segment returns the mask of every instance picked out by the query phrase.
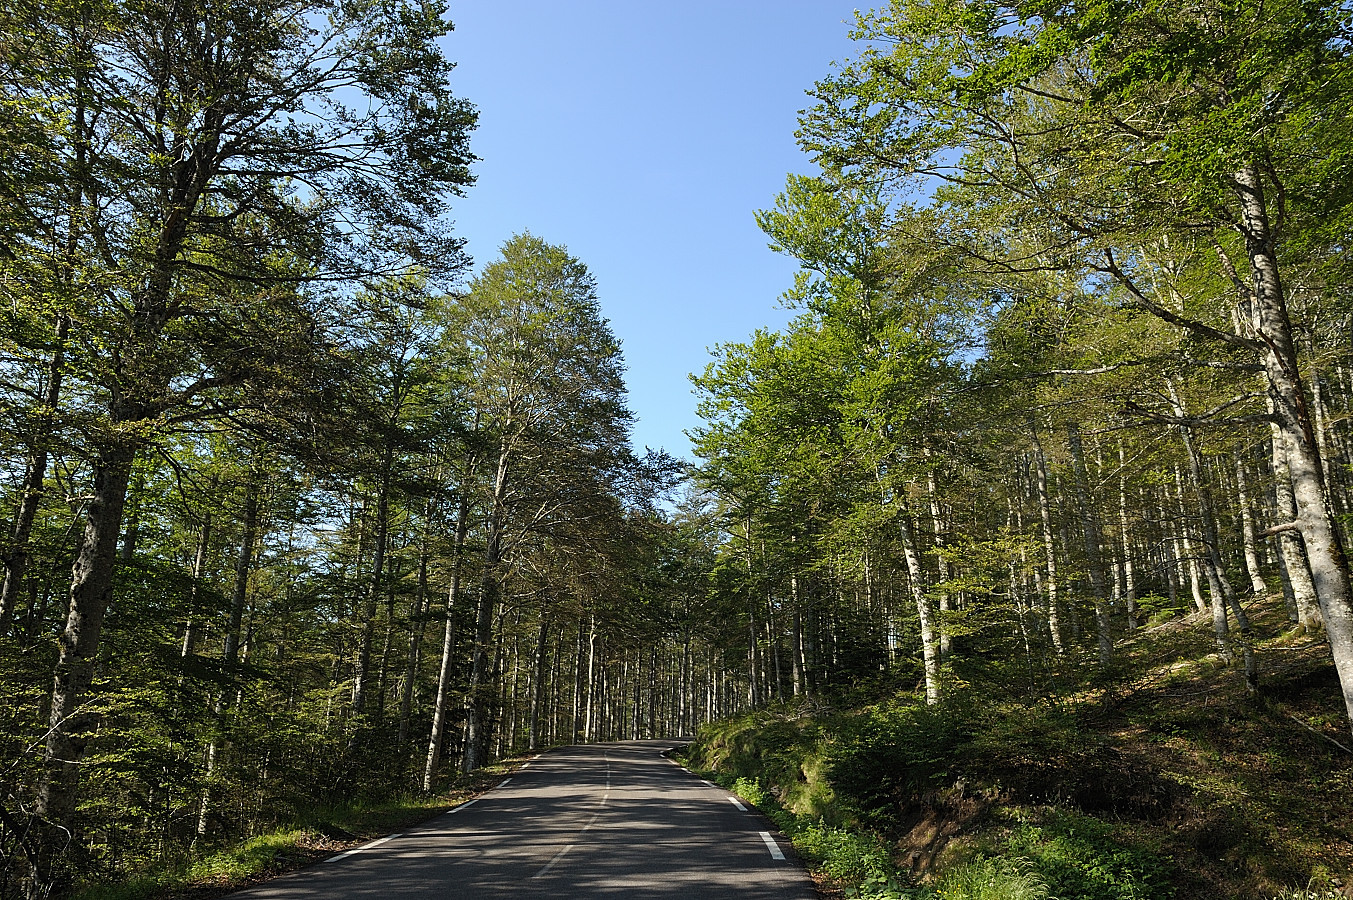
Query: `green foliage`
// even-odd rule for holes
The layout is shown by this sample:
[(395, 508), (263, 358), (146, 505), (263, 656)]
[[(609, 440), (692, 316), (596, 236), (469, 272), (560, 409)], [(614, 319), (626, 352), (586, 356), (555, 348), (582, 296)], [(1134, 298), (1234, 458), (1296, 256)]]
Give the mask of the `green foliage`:
[(1147, 594), (1137, 598), (1137, 605), (1140, 612), (1145, 618), (1145, 624), (1149, 627), (1161, 624), (1179, 615), (1180, 611), (1176, 606), (1171, 604), (1168, 597), (1157, 594)]
[(759, 780), (753, 778), (739, 777), (734, 782), (732, 786), (733, 792), (758, 807), (769, 806), (770, 796), (763, 788)]
[(1017, 828), (1009, 842), (1009, 852), (1029, 860), (1039, 875), (1046, 880), (1053, 894), (1062, 900), (1167, 900), (1173, 896), (1173, 869), (1162, 857), (1159, 851), (1124, 847), (1115, 837), (1115, 829), (1099, 820), (1071, 813), (1049, 813), (1036, 824), (1024, 824)]
[(1043, 881), (1028, 860), (1007, 857), (997, 858), (979, 856), (973, 860), (945, 873), (940, 879), (936, 889), (941, 900), (1054, 900), (1049, 885)]
[(887, 847), (878, 836), (838, 826), (830, 826), (819, 821), (802, 825), (795, 830), (792, 836), (794, 845), (804, 858), (816, 864), (824, 874), (842, 883), (862, 886), (883, 884), (896, 880), (897, 873)]
[(866, 821), (881, 826), (894, 815), (899, 803), (937, 790), (951, 782), (961, 758), (957, 751), (973, 739), (979, 728), (969, 701), (960, 695), (952, 695), (938, 706), (906, 701), (887, 702), (868, 709), (831, 752), (829, 780), (847, 805)]

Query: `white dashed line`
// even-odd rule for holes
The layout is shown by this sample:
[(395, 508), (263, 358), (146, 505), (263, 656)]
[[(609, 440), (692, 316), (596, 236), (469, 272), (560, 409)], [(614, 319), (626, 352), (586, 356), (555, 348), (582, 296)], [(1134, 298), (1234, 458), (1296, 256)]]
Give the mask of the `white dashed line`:
[(454, 814), (476, 803), (479, 798), (475, 798), (449, 811), (448, 814)]
[(726, 798), (740, 811), (747, 811), (747, 809), (737, 798), (733, 797)]
[(566, 846), (555, 855), (553, 859), (539, 870), (532, 876), (533, 879), (541, 877), (548, 873), (551, 868), (570, 850), (575, 846), (571, 844)]
[(760, 837), (766, 845), (773, 860), (784, 860), (785, 856), (778, 846), (778, 845), (768, 832), (760, 832)]
[(502, 788), (508, 784), (511, 780), (513, 779), (509, 777), (498, 784), (496, 789)]

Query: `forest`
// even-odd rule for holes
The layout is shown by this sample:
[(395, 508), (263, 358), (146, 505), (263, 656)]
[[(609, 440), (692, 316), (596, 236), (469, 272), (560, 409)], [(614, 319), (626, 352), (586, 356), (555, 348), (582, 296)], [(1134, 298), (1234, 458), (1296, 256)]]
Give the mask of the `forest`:
[[(928, 896), (957, 832), (918, 843), (902, 824), (915, 812), (972, 834), (1001, 815), (1022, 817), (962, 868), (1033, 891), (942, 896), (1183, 897), (1257, 896), (1353, 872), (1346, 792), (1353, 786), (1353, 598), (1346, 548), (1353, 511), (1353, 271), (1353, 10), (1320, 0), (900, 1), (857, 17), (858, 55), (810, 88), (796, 137), (812, 164), (755, 216), (774, 250), (797, 261), (789, 326), (718, 346), (694, 384), (693, 462), (633, 446), (621, 346), (602, 310), (603, 287), (565, 246), (522, 232), (475, 271), (447, 216), (473, 183), (475, 105), (457, 92), (442, 44), (455, 12), (436, 0), (13, 1), (0, 8), (0, 516), (0, 897), (61, 897), (171, 871), (343, 805), (437, 796), (492, 763), (560, 744), (697, 734), (691, 759), (732, 777), (823, 865), (828, 889), (875, 897)], [(1094, 814), (1106, 859), (1173, 859), (1174, 874), (1100, 864), (1105, 894), (1074, 884), (1048, 861), (1068, 815)], [(1285, 812), (1258, 834), (1259, 789), (1238, 801), (1207, 780), (1260, 762), (1324, 817)], [(1112, 829), (1182, 834), (1185, 819), (1217, 836), (1191, 864), (1169, 839), (1145, 851)], [(876, 842), (886, 863), (832, 871), (827, 835)], [(1134, 754), (1143, 748), (1214, 760), (1216, 772)]]

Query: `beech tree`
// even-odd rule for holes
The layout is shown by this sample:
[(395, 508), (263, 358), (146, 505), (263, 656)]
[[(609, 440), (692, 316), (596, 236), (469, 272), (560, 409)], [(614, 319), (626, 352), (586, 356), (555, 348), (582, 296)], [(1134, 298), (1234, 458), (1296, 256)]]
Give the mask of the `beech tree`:
[[(1349, 104), (1348, 23), (1340, 10), (1308, 4), (1220, 3), (1204, 9), (1167, 2), (1136, 4), (1110, 14), (1039, 3), (995, 5), (976, 13), (960, 3), (900, 2), (860, 18), (859, 35), (879, 42), (815, 91), (819, 103), (805, 114), (801, 136), (823, 166), (846, 179), (914, 185), (929, 177), (954, 186), (937, 195), (945, 202), (986, 210), (987, 223), (1008, 223), (1003, 241), (959, 231), (950, 235), (976, 265), (1009, 270), (1058, 268), (1111, 289), (1123, 305), (1155, 315), (1224, 351), (1261, 365), (1270, 412), (1284, 440), (1297, 515), (1273, 527), (1301, 533), (1349, 712), (1353, 717), (1353, 614), (1346, 557), (1320, 459), (1320, 447), (1289, 311), (1290, 290), (1339, 254), (1350, 208), (1347, 183), (1331, 176), (1348, 154), (1343, 115), (1329, 113)], [(1214, 273), (1208, 295), (1190, 297), (1181, 312), (1176, 295), (1159, 294), (1172, 278), (1149, 248), (1166, 241), (1186, 244), (1200, 240), (1209, 252), (1198, 264)]]
[[(67, 338), (76, 349), (65, 363), (81, 373), (82, 440), (90, 450), (90, 490), (52, 694), (47, 775), (38, 794), (38, 813), (58, 830), (69, 824), (77, 800), (80, 757), (92, 719), (83, 704), (97, 656), (132, 463), (167, 428), (213, 414), (221, 392), (232, 385), (262, 379), (308, 351), (306, 338), (319, 328), (317, 280), (390, 270), (417, 258), (444, 271), (456, 271), (459, 245), (436, 220), (447, 198), (469, 182), (466, 136), (474, 121), (473, 109), (449, 93), (449, 68), (435, 42), (449, 30), (440, 5), (374, 1), (358, 3), (289, 3), (71, 6), (22, 4), (13, 24), (34, 32), (33, 47), (68, 47), (10, 84), (15, 106), (56, 139), (59, 173), (71, 176), (74, 196), (57, 205), (17, 255), (42, 254), (44, 235), (61, 234), (80, 251), (79, 291), (71, 301), (78, 322)], [(46, 857), (37, 861), (36, 885), (52, 878)]]
[(474, 628), (474, 648), (469, 680), (463, 766), (467, 772), (483, 764), (492, 623), (501, 596), (503, 559), (524, 536), (588, 512), (583, 497), (589, 484), (618, 480), (630, 456), (626, 440), (631, 416), (625, 405), (620, 347), (599, 311), (595, 281), (583, 264), (562, 248), (525, 233), (504, 243), (499, 260), (489, 264), (454, 311), (459, 320), (449, 332), (468, 358), (473, 388), (468, 398), (485, 449), (483, 482), (484, 549)]

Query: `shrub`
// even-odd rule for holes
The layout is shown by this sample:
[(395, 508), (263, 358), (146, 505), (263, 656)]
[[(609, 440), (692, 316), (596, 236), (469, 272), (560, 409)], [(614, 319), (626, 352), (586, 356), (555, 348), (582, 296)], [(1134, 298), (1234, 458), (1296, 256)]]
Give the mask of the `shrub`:
[(968, 703), (961, 696), (931, 707), (919, 702), (880, 704), (851, 726), (851, 734), (831, 753), (829, 781), (839, 797), (867, 822), (878, 825), (892, 817), (900, 801), (934, 792), (952, 778), (952, 768), (961, 757), (958, 748), (971, 740), (976, 728), (976, 717)]
[(1024, 824), (1015, 831), (1009, 843), (1009, 853), (1028, 859), (1060, 900), (1165, 900), (1173, 896), (1171, 871), (1159, 854), (1126, 847), (1116, 841), (1110, 826), (1091, 818), (1069, 814), (1048, 814), (1041, 824)]
[(991, 858), (979, 856), (970, 862), (947, 872), (938, 885), (938, 895), (945, 900), (1053, 900), (1049, 886), (1034, 869), (1028, 860), (1013, 858)]
[(888, 850), (878, 837), (816, 822), (799, 828), (793, 836), (794, 847), (807, 859), (818, 864), (822, 872), (835, 880), (848, 884), (864, 884), (867, 880), (876, 885), (885, 883), (895, 875)]

